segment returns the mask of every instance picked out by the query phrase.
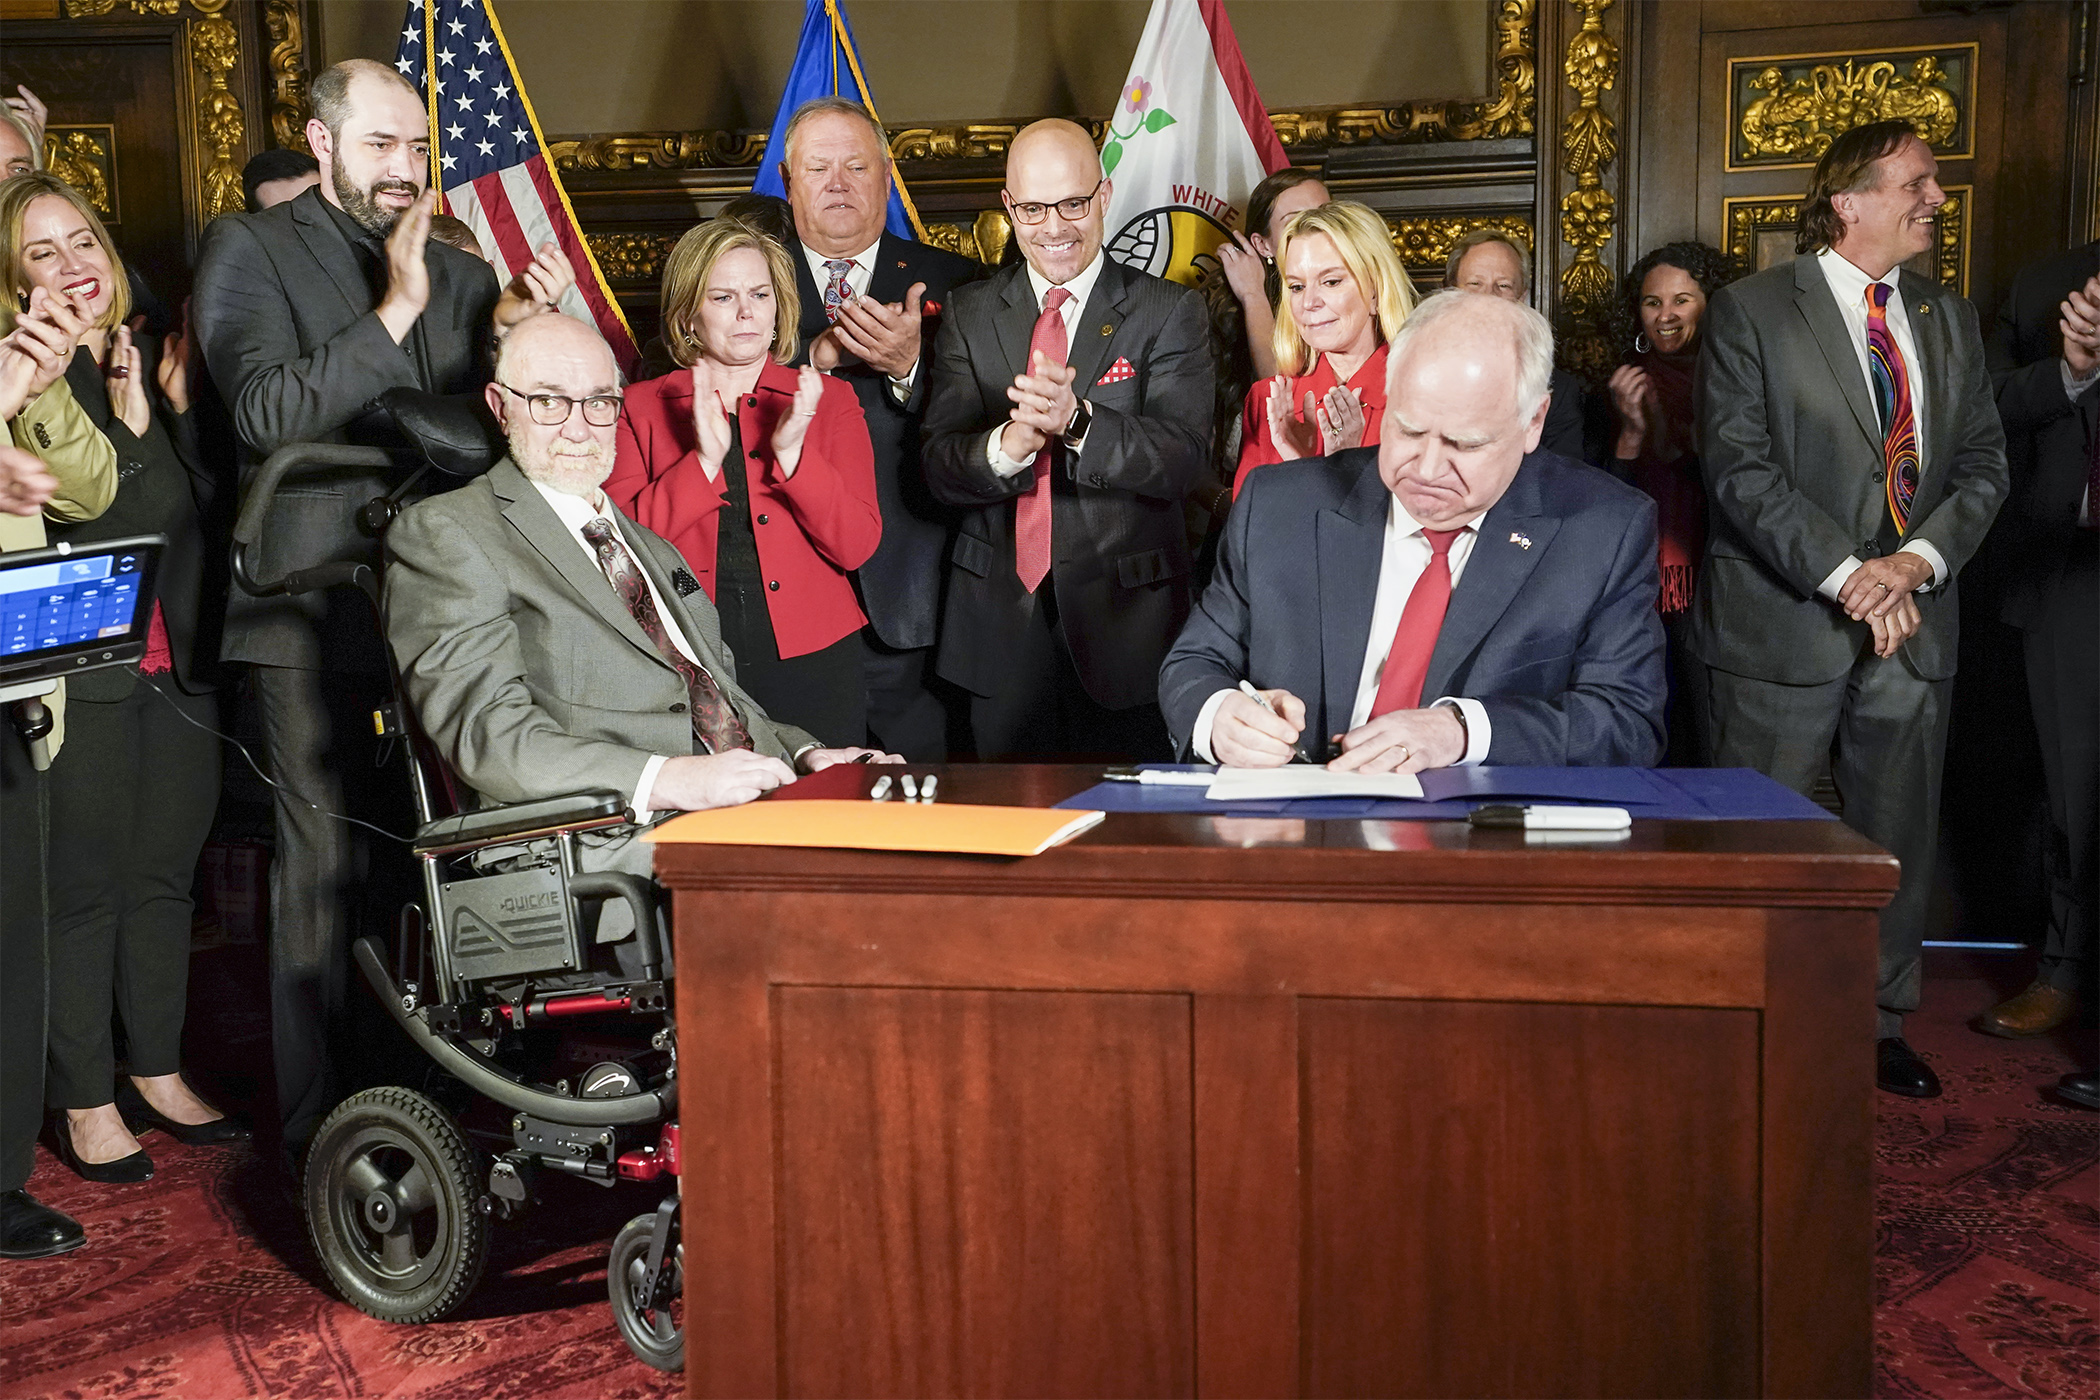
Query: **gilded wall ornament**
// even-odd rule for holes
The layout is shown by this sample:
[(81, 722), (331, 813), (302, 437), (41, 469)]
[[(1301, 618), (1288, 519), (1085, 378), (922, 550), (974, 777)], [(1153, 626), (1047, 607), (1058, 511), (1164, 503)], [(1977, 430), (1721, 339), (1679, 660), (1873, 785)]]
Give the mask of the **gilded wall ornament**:
[(1563, 77), (1579, 99), (1563, 126), (1560, 143), (1561, 165), (1577, 181), (1560, 202), (1560, 238), (1576, 250), (1576, 257), (1559, 277), (1562, 308), (1577, 319), (1599, 314), (1609, 301), (1612, 277), (1600, 254), (1615, 232), (1615, 196), (1603, 186), (1603, 170), (1617, 155), (1616, 123), (1601, 105), (1601, 95), (1615, 86), (1619, 61), (1618, 45), (1604, 32), (1601, 16), (1614, 0), (1569, 0), (1582, 14), (1582, 25), (1567, 43)]
[[(1785, 197), (1737, 197), (1723, 200), (1724, 249), (1746, 270), (1758, 271), (1793, 257), (1794, 236), (1799, 225), (1801, 196)], [(1958, 294), (1967, 296), (1970, 235), (1967, 213), (1973, 186), (1943, 186), (1947, 198), (1937, 214), (1932, 272), (1938, 282)]]
[(228, 79), (239, 61), (238, 33), (232, 22), (214, 14), (193, 25), (190, 36), (190, 56), (201, 80), (195, 108), (200, 150), (205, 162), (201, 172), (202, 218), (207, 223), (221, 214), (243, 210), (245, 203), (237, 154), (244, 149), (245, 124), (239, 102), (230, 89)]
[(1012, 232), (1010, 220), (1003, 210), (984, 210), (977, 215), (973, 224), (930, 223), (926, 225), (927, 243), (970, 258), (989, 266), (997, 266), (1005, 254)]
[(89, 126), (54, 126), (47, 129), (44, 140), (44, 169), (80, 193), (107, 223), (119, 222), (113, 154), (114, 146), (114, 125), (105, 124)]
[(265, 0), (264, 21), (270, 40), (268, 67), (270, 83), (270, 121), (273, 140), (278, 147), (304, 151), (309, 149), (304, 127), (310, 115), (305, 64), (304, 35), (301, 0)]
[(651, 232), (586, 232), (585, 239), (596, 262), (607, 279), (613, 282), (642, 283), (658, 279), (663, 263), (682, 234)]
[(1441, 277), (1453, 245), (1467, 234), (1482, 228), (1492, 229), (1512, 239), (1527, 250), (1534, 250), (1534, 229), (1530, 217), (1491, 215), (1420, 216), (1388, 216), (1387, 220), (1396, 250), (1411, 273)]
[(1937, 155), (1959, 158), (1971, 154), (1971, 139), (1963, 114), (1972, 107), (1977, 45), (1965, 44), (1931, 51), (1903, 50), (1733, 60), (1730, 64), (1731, 135), (1729, 169), (1814, 164), (1838, 134), (1863, 124), (1897, 117), (1912, 121)]

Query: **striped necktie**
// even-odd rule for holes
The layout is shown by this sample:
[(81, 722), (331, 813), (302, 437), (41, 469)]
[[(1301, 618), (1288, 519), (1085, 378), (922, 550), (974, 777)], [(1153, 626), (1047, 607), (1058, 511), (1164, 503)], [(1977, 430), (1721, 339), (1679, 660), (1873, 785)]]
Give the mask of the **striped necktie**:
[(1892, 291), (1886, 283), (1874, 282), (1867, 287), (1868, 311), (1867, 337), (1871, 383), (1884, 436), (1886, 497), (1890, 516), (1900, 538), (1906, 530), (1919, 479), (1920, 461), (1915, 409), (1907, 368), (1887, 323), (1886, 306)]

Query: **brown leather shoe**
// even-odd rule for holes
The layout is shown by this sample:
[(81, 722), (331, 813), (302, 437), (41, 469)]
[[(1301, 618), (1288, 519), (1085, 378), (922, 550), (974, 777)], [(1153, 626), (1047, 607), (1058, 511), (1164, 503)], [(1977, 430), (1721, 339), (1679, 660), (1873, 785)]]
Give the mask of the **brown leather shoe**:
[(2052, 1031), (2067, 1021), (2076, 1009), (2077, 1001), (2075, 994), (2038, 981), (1985, 1014), (1978, 1021), (1977, 1028), (1985, 1033), (2003, 1038), (2020, 1039), (2035, 1037)]

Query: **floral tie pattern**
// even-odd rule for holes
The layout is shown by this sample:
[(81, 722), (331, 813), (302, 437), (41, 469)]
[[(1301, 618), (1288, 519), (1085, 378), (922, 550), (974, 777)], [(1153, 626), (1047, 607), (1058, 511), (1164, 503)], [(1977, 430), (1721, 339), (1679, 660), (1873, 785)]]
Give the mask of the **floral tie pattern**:
[(705, 668), (688, 659), (672, 641), (646, 580), (609, 520), (601, 517), (582, 526), (582, 536), (594, 548), (601, 568), (644, 633), (648, 636), (662, 658), (678, 672), (689, 690), (692, 731), (710, 754), (754, 746), (746, 726)]
[(828, 321), (836, 323), (843, 304), (852, 299), (852, 292), (848, 280), (848, 276), (855, 263), (849, 259), (827, 259), (824, 264), (830, 276), (823, 295), (825, 313)]

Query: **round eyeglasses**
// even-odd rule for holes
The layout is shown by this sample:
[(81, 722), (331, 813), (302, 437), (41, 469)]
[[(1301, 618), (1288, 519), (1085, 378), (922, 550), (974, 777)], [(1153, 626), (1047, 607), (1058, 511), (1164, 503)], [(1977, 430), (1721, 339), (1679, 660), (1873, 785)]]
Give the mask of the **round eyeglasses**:
[(1013, 201), (1009, 192), (1007, 196), (1010, 215), (1018, 223), (1032, 225), (1043, 222), (1051, 208), (1055, 208), (1059, 215), (1067, 221), (1076, 221), (1084, 216), (1104, 181), (1097, 181), (1096, 186), (1087, 195), (1068, 198), (1049, 203)]
[(567, 422), (574, 409), (580, 404), (584, 420), (588, 425), (601, 428), (613, 426), (618, 420), (623, 400), (621, 395), (595, 395), (579, 399), (550, 393), (526, 394), (496, 380), (497, 387), (526, 401), (531, 420), (542, 426), (559, 426)]

